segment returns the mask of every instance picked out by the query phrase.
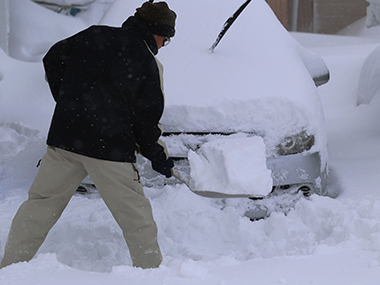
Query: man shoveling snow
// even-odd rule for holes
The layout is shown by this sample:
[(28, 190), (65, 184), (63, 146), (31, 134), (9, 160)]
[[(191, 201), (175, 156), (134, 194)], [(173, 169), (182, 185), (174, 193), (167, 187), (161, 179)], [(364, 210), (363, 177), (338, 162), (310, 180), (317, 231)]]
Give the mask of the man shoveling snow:
[(152, 161), (153, 169), (170, 178), (173, 162), (168, 156), (164, 145), (158, 141), (162, 131), (158, 123), (163, 112), (164, 102), (162, 86), (162, 67), (155, 56), (160, 48), (174, 36), (176, 15), (165, 2), (151, 3), (146, 1), (133, 15), (126, 20), (121, 28), (102, 26), (93, 26), (69, 38), (55, 44), (43, 59), (47, 78), (56, 105), (47, 140), (48, 150), (42, 159), (39, 171), (29, 191), (29, 197), (20, 207), (13, 220), (0, 268), (14, 263), (31, 260), (41, 246), (50, 230), (60, 217), (72, 196), (83, 179), (89, 175), (123, 232), (134, 266), (144, 268), (158, 267), (162, 259), (160, 248), (157, 241), (157, 230), (149, 200), (145, 197), (136, 164), (135, 152), (137, 143), (142, 154)]

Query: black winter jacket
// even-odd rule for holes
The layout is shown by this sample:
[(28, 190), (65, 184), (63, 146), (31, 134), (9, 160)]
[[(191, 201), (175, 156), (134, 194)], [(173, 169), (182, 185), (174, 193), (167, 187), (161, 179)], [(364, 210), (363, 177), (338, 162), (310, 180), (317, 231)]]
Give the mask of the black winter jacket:
[(167, 157), (165, 146), (159, 142), (159, 138), (162, 132), (158, 123), (163, 113), (164, 103), (161, 76), (155, 56), (158, 51), (155, 39), (142, 21), (132, 16), (125, 21), (121, 28), (102, 26), (93, 26), (53, 45), (46, 55), (43, 60), (47, 79), (56, 104), (46, 144), (83, 155), (104, 160), (123, 162), (136, 162), (135, 151), (138, 144), (143, 155), (152, 161), (161, 162), (165, 161)]

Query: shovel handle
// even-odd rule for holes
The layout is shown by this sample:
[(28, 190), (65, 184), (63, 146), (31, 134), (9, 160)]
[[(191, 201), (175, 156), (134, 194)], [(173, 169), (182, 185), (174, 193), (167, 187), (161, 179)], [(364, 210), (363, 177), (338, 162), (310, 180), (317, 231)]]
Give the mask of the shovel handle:
[(172, 174), (176, 179), (180, 181), (186, 185), (190, 188), (190, 176), (187, 174), (175, 168), (172, 168)]

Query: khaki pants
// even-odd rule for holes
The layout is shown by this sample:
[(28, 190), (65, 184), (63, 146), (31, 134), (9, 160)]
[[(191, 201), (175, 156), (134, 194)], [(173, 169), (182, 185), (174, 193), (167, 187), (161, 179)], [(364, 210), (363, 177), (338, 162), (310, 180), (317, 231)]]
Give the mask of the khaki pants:
[(107, 161), (91, 158), (49, 146), (46, 153), (43, 157), (38, 173), (29, 191), (28, 200), (21, 205), (13, 220), (5, 248), (4, 256), (1, 262), (0, 268), (18, 262), (31, 260), (41, 246), (49, 231), (57, 221), (82, 180), (89, 175), (112, 214), (123, 232), (124, 238), (129, 248), (134, 267), (152, 268), (160, 266), (162, 258), (159, 246), (157, 242), (157, 227), (152, 215), (152, 209), (149, 201), (144, 195), (138, 172), (134, 164)]

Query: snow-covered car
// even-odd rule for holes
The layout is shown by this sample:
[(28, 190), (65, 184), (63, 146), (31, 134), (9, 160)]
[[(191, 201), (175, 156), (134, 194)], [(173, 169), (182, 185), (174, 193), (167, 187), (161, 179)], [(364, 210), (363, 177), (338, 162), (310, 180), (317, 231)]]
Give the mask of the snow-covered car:
[(272, 171), (273, 186), (282, 189), (295, 188), (303, 191), (307, 196), (311, 193), (325, 194), (328, 169), (327, 142), (324, 123), (324, 116), (316, 86), (328, 82), (329, 72), (321, 57), (301, 47), (281, 25), (265, 1), (261, 0), (251, 1), (230, 28), (212, 54), (209, 49), (219, 33), (224, 23), (239, 7), (234, 1), (209, 1), (193, 0), (187, 5), (170, 3), (171, 8), (178, 13), (177, 33), (169, 46), (160, 50), (159, 58), (165, 65), (165, 81), (166, 107), (162, 122), (165, 131), (163, 139), (167, 144), (171, 157), (186, 158), (190, 149), (197, 150), (203, 143), (223, 137), (234, 136), (261, 136), (266, 146), (267, 167)]
[[(230, 28), (213, 52), (209, 50), (227, 19), (231, 17), (241, 4), (231, 1), (207, 1), (196, 0), (185, 3), (168, 2), (170, 6), (177, 14), (176, 34), (169, 46), (161, 49), (157, 57), (164, 63), (165, 111), (161, 122), (165, 131), (163, 138), (168, 147), (169, 155), (178, 159), (177, 167), (186, 167), (189, 150), (198, 150), (204, 143), (223, 138), (248, 136), (262, 136), (266, 147), (267, 167), (272, 171), (273, 185), (275, 189), (285, 189), (300, 190), (306, 195), (313, 193), (326, 194), (328, 167), (327, 142), (323, 112), (317, 88), (329, 80), (329, 70), (320, 56), (305, 49), (285, 30), (264, 0), (251, 1)], [(121, 10), (133, 12), (141, 3), (137, 0), (127, 1), (116, 0), (103, 17), (101, 24), (120, 25), (124, 19), (118, 18)], [(146, 184), (155, 185), (159, 180), (149, 170), (149, 163), (140, 158), (140, 164)]]

